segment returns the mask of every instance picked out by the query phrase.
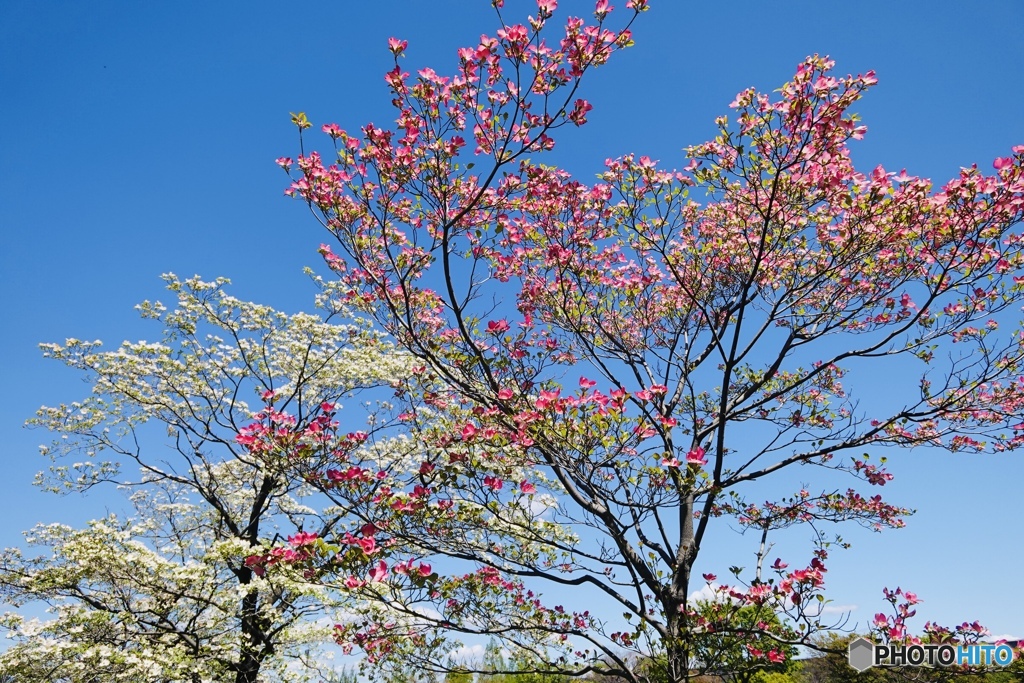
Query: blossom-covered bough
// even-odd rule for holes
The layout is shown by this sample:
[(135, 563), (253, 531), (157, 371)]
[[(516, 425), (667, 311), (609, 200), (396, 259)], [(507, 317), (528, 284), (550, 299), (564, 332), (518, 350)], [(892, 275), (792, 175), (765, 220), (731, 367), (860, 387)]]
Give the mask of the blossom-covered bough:
[[(828, 525), (848, 521), (874, 528), (899, 527), (907, 511), (861, 489), (835, 484), (837, 473), (860, 485), (881, 486), (892, 478), (877, 458), (882, 449), (925, 447), (986, 453), (1019, 447), (1023, 441), (1020, 307), (1024, 294), (1019, 224), (1024, 214), (1024, 147), (1016, 147), (987, 173), (972, 165), (941, 187), (902, 171), (855, 169), (848, 145), (866, 133), (851, 108), (876, 81), (873, 73), (840, 77), (827, 57), (809, 56), (776, 95), (741, 91), (713, 141), (688, 148), (682, 170), (666, 170), (647, 157), (611, 158), (594, 185), (535, 160), (554, 146), (555, 128), (584, 124), (591, 105), (577, 96), (581, 78), (631, 43), (628, 24), (647, 3), (625, 2), (627, 28), (615, 28), (609, 3), (598, 1), (593, 23), (570, 17), (557, 40), (546, 38), (555, 2), (541, 0), (536, 15), (461, 50), (455, 75), (402, 71), (406, 42), (391, 40), (397, 67), (387, 75), (398, 117), (394, 130), (368, 125), (354, 135), (333, 124), (322, 126), (338, 152), (329, 163), (316, 151), (277, 160), (294, 178), (288, 193), (308, 203), (336, 241), (320, 251), (339, 278), (325, 293), (364, 310), (420, 361), (413, 378), (403, 385), (404, 421), (426, 448), (405, 476), (321, 475), (321, 487), (339, 501), (363, 510), (369, 525), (322, 554), (296, 562), (377, 600), (365, 620), (338, 626), (337, 639), (378, 662), (410, 658), (424, 643), (440, 652), (459, 634), (490, 634), (512, 650), (530, 652), (541, 670), (582, 674), (597, 667), (636, 681), (635, 657), (664, 657), (672, 682), (719, 665), (701, 658), (702, 644), (732, 630), (779, 647), (755, 646), (747, 665), (776, 661), (821, 630), (827, 558), (838, 543)], [(724, 585), (712, 571), (695, 576), (702, 549), (729, 521), (752, 532), (756, 567), (734, 567)], [(886, 593), (896, 612), (873, 623), (881, 637), (903, 639), (916, 595)], [(805, 558), (772, 558), (772, 540), (793, 526), (809, 529), (813, 548)], [(745, 492), (764, 479), (793, 493), (764, 503)], [(689, 596), (709, 583), (722, 609), (698, 611)], [(908, 379), (871, 394), (873, 366)], [(739, 630), (734, 615), (751, 608), (767, 617)], [(925, 638), (951, 635), (929, 623)], [(584, 606), (614, 604), (599, 617)], [(293, 117), (301, 132), (312, 125), (302, 114)]]
[[(97, 341), (42, 345), (46, 354), (87, 375), (93, 393), (81, 402), (42, 408), (30, 423), (61, 435), (49, 450), (56, 464), (38, 483), (57, 492), (84, 491), (103, 484), (126, 488), (134, 513), (95, 520), (82, 529), (60, 524), (40, 525), (27, 534), (29, 550), (7, 549), (0, 558), (0, 589), (5, 600), (28, 610), (3, 617), (14, 644), (0, 655), (0, 671), (22, 681), (227, 681), (308, 680), (330, 666), (320, 657), (333, 625), (353, 605), (297, 571), (280, 571), (266, 577), (245, 560), (273, 547), (280, 538), (300, 539), (351, 523), (344, 509), (331, 504), (295, 475), (297, 435), (332, 426), (339, 401), (359, 389), (390, 386), (409, 372), (410, 362), (362, 323), (336, 324), (308, 314), (289, 315), (227, 295), (225, 281), (180, 280), (172, 275), (164, 277), (178, 301), (174, 311), (147, 301), (139, 306), (142, 315), (164, 325), (159, 342), (126, 342), (115, 351), (101, 352)], [(38, 603), (49, 604), (51, 614), (43, 620), (26, 618)], [(366, 411), (357, 409), (351, 421), (365, 430)], [(349, 449), (366, 439), (361, 432), (347, 441)], [(64, 457), (75, 455), (79, 462), (64, 464)], [(333, 459), (344, 445), (336, 439)]]

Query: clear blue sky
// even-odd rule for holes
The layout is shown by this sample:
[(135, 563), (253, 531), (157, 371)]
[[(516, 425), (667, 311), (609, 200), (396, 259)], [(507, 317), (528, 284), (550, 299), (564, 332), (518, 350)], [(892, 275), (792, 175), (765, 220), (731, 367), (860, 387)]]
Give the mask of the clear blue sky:
[[(6, 2), (0, 9), (0, 211), (4, 389), (0, 394), (3, 476), (0, 480), (0, 545), (18, 544), (21, 531), (38, 521), (80, 521), (102, 513), (105, 499), (58, 499), (34, 491), (29, 482), (45, 462), (36, 453), (46, 436), (20, 427), (40, 404), (80, 399), (87, 387), (55, 363), (42, 361), (35, 345), (72, 336), (117, 344), (125, 338), (154, 338), (158, 330), (137, 320), (133, 304), (162, 296), (160, 272), (228, 276), (237, 296), (291, 310), (310, 309), (313, 291), (300, 270), (320, 263), (315, 249), (323, 237), (302, 206), (281, 196), (287, 180), (272, 160), (298, 151), (288, 112), (303, 110), (318, 124), (333, 121), (348, 129), (393, 120), (382, 75), (392, 62), (385, 43), (390, 35), (410, 40), (406, 69), (430, 65), (443, 73), (455, 63), (455, 50), (495, 27), (487, 0), (270, 3), (265, 1), (192, 3), (97, 2)], [(590, 125), (559, 138), (558, 162), (589, 179), (605, 158), (633, 151), (682, 166), (680, 148), (704, 141), (736, 92), (751, 85), (770, 90), (782, 84), (807, 53), (830, 54), (842, 73), (877, 70), (881, 83), (858, 107), (870, 133), (853, 151), (859, 166), (882, 165), (943, 181), (973, 161), (985, 168), (1024, 138), (1024, 2), (699, 2), (652, 0), (654, 8), (635, 25), (636, 46), (590, 77), (584, 93), (595, 106)], [(1024, 635), (1019, 516), (1024, 467), (1020, 455), (989, 458), (912, 453), (894, 459), (895, 481), (884, 490), (894, 502), (920, 509), (905, 530), (878, 535), (850, 531), (855, 548), (834, 558), (828, 578), (836, 604), (856, 606), (851, 617), (863, 625), (881, 606), (881, 585), (910, 587), (924, 599), (917, 623), (981, 619), (997, 634)], [(559, 15), (589, 13), (593, 3), (562, 0)], [(507, 17), (524, 16), (534, 3), (508, 0)]]

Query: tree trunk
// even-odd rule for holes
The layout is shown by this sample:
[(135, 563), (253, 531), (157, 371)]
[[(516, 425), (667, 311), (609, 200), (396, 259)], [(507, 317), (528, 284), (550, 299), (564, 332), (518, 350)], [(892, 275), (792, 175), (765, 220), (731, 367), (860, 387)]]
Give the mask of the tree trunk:
[[(265, 633), (258, 614), (259, 592), (254, 590), (247, 593), (242, 602), (240, 622), (239, 651), (238, 661), (235, 667), (235, 683), (257, 683), (262, 661), (270, 651), (265, 642)], [(242, 583), (248, 583), (251, 576), (243, 577)]]
[(687, 599), (692, 567), (697, 555), (693, 517), (695, 501), (691, 492), (681, 500), (679, 515), (680, 530), (678, 549), (666, 606), (666, 612), (670, 636), (666, 645), (668, 682), (673, 683), (684, 683), (690, 680), (691, 651), (689, 635), (690, 620), (686, 610), (688, 608)]

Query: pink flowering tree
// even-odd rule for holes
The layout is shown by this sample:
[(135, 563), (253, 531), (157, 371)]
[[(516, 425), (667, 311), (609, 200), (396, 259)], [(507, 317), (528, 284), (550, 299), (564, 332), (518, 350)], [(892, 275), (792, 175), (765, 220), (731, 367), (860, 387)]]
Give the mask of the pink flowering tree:
[[(737, 95), (714, 140), (690, 147), (676, 171), (632, 154), (607, 161), (597, 183), (586, 184), (539, 162), (561, 128), (582, 126), (591, 106), (578, 95), (581, 79), (631, 43), (628, 25), (647, 3), (626, 1), (623, 18), (602, 0), (591, 19), (567, 18), (562, 31), (550, 38), (555, 1), (539, 1), (536, 15), (461, 50), (454, 74), (403, 71), (406, 42), (390, 40), (397, 66), (387, 76), (397, 114), (395, 128), (367, 125), (353, 134), (332, 123), (321, 127), (336, 146), (330, 162), (314, 150), (278, 161), (293, 177), (288, 193), (308, 204), (334, 239), (320, 250), (337, 279), (325, 292), (372, 315), (420, 364), (400, 392), (401, 418), (422, 448), (416, 461), (372, 472), (335, 469), (308, 476), (363, 517), (364, 527), (305, 561), (377, 601), (380, 610), (337, 627), (337, 640), (377, 661), (413, 657), (416, 646), (442, 647), (458, 634), (487, 634), (533, 656), (540, 670), (582, 674), (596, 667), (637, 681), (636, 658), (664, 655), (670, 681), (682, 681), (717, 664), (700, 659), (701, 641), (730, 628), (735, 609), (697, 610), (692, 594), (706, 586), (724, 604), (755, 607), (772, 616), (745, 628), (763, 662), (773, 662), (823, 628), (821, 607), (829, 552), (842, 545), (831, 525), (847, 522), (878, 529), (902, 526), (906, 511), (873, 492), (892, 478), (873, 452), (920, 446), (970, 452), (1012, 450), (1024, 440), (1021, 331), (1017, 312), (1024, 294), (1019, 224), (1024, 213), (1024, 147), (1016, 147), (987, 171), (971, 165), (941, 187), (901, 170), (854, 168), (849, 146), (867, 132), (850, 108), (877, 82), (873, 74), (838, 76), (829, 58), (808, 57), (775, 96), (747, 89)], [(728, 521), (750, 532), (756, 567), (710, 567), (700, 553)], [(805, 528), (812, 545), (805, 556), (777, 558), (772, 540)], [(882, 398), (871, 393), (875, 372), (901, 373)], [(766, 502), (748, 491), (793, 488)], [(587, 610), (608, 603), (622, 619)], [(300, 132), (313, 124), (296, 114)]]

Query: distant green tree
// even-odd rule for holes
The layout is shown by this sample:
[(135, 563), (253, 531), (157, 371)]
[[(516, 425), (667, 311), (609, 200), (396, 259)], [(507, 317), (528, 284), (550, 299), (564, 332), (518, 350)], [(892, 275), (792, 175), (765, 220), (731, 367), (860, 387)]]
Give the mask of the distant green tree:
[[(751, 683), (798, 683), (799, 680), (794, 672), (764, 671), (759, 671), (754, 673), (750, 679)], [(794, 668), (797, 672), (799, 668)]]
[(474, 683), (474, 675), (467, 671), (448, 671), (445, 676), (444, 683)]
[[(796, 639), (797, 635), (781, 623), (775, 612), (762, 605), (737, 605), (730, 602), (698, 602), (696, 612), (707, 622), (707, 632), (694, 636), (692, 648), (701, 673), (716, 675), (729, 683), (756, 683), (755, 674), (763, 672), (785, 673), (789, 663), (797, 654), (796, 648), (785, 643)], [(765, 653), (771, 653), (772, 660), (765, 657)]]
[(358, 673), (346, 667), (339, 671), (335, 671), (328, 675), (324, 683), (359, 683)]
[(480, 667), (485, 673), (479, 674), (478, 683), (569, 683), (573, 678), (562, 674), (548, 673), (544, 670), (551, 668), (542, 659), (533, 653), (523, 652), (513, 653), (506, 657), (499, 643), (493, 639), (486, 644)]

